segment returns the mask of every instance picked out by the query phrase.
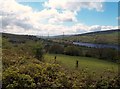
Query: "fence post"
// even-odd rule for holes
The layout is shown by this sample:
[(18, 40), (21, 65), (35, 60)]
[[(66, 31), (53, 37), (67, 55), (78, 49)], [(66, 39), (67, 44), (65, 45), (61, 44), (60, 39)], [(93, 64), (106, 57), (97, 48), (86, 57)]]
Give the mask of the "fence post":
[(76, 60), (76, 68), (77, 70), (79, 63), (78, 65), (78, 60)]
[(56, 55), (54, 58), (54, 63), (56, 63)]

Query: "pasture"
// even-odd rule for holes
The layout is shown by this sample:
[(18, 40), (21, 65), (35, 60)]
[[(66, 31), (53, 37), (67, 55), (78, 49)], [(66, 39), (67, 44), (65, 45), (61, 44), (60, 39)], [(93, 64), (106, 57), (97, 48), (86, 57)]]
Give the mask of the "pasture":
[(53, 62), (55, 61), (54, 57), (56, 56), (56, 61), (61, 64), (64, 68), (67, 68), (72, 71), (75, 70), (76, 62), (77, 59), (79, 62), (78, 70), (79, 68), (80, 70), (83, 69), (88, 71), (86, 72), (92, 73), (94, 72), (101, 75), (101, 74), (105, 73), (110, 74), (108, 73), (114, 74), (118, 73), (118, 64), (116, 63), (106, 61), (95, 58), (85, 57), (75, 56), (71, 56), (59, 54), (46, 54), (45, 56), (45, 60), (48, 62)]

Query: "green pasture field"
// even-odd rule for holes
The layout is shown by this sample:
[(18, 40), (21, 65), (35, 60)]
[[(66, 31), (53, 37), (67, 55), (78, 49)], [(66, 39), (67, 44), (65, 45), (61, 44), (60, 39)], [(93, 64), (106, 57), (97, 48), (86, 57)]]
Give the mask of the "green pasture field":
[(46, 54), (45, 56), (45, 60), (48, 62), (53, 62), (55, 61), (54, 57), (55, 59), (55, 55), (56, 57), (56, 61), (62, 65), (62, 66), (71, 70), (71, 71), (76, 69), (76, 61), (77, 59), (79, 64), (78, 69), (83, 69), (88, 71), (89, 72), (94, 72), (99, 74), (103, 73), (107, 73), (110, 74), (108, 73), (114, 74), (118, 73), (118, 64), (116, 63), (106, 61), (95, 58), (86, 57), (72, 56), (65, 55), (59, 54)]

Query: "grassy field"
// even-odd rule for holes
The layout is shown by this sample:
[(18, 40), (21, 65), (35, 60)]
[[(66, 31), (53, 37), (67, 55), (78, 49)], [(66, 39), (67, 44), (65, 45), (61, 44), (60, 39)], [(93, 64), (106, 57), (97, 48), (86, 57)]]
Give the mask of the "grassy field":
[[(79, 62), (79, 69), (85, 69), (89, 72), (94, 72), (98, 73), (109, 72), (113, 73), (113, 74), (118, 72), (118, 65), (115, 63), (102, 60), (101, 60), (94, 58), (82, 57), (74, 56), (70, 56), (58, 54), (57, 55), (56, 54), (57, 58), (56, 60), (65, 67), (71, 69), (69, 70), (74, 70), (75, 69), (76, 61), (77, 59)], [(45, 55), (45, 57), (46, 61), (51, 62), (55, 61), (54, 60), (55, 54), (49, 54)]]

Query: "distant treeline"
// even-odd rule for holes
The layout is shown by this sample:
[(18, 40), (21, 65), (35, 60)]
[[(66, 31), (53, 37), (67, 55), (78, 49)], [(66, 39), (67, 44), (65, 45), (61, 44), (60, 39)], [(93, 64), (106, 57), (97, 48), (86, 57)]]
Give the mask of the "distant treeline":
[(120, 59), (119, 52), (119, 51), (114, 49), (108, 48), (97, 48), (83, 47), (72, 45), (66, 45), (55, 43), (57, 44), (47, 45), (45, 47), (46, 51), (50, 53), (61, 54), (69, 55), (73, 56), (77, 56), (92, 57), (97, 58), (110, 61), (116, 62)]

